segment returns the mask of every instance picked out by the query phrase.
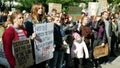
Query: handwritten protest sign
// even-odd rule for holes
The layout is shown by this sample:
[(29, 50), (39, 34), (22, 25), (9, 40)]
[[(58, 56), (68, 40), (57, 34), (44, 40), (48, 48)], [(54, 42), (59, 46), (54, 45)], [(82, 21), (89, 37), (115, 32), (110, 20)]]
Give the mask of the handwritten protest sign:
[(107, 11), (107, 8), (108, 4), (107, 0), (98, 0), (98, 1), (101, 5), (100, 4), (101, 8), (101, 12), (106, 11)]
[[(68, 13), (71, 14), (81, 14), (82, 8), (81, 7), (71, 6), (70, 5)], [(73, 11), (73, 9), (74, 9), (74, 10)]]
[[(71, 17), (72, 15), (73, 21), (77, 21), (81, 19), (81, 15), (80, 17), (82, 9), (81, 7), (71, 6), (70, 5), (68, 12), (68, 13)], [(74, 10), (73, 11), (73, 9), (74, 9)]]
[(100, 45), (95, 47), (93, 54), (95, 59), (97, 59), (101, 57), (107, 56), (109, 52), (108, 51), (108, 44), (103, 45), (105, 46), (100, 46)]
[(14, 42), (13, 43), (13, 51), (15, 56), (16, 64), (16, 68), (26, 68), (34, 64), (32, 63), (34, 62), (33, 60), (32, 47), (31, 42), (30, 44), (30, 39), (24, 39), (26, 40), (21, 40)]
[(53, 23), (45, 23), (43, 24), (35, 24), (34, 27), (34, 31), (37, 35), (37, 36), (34, 41), (35, 51), (35, 57), (36, 61), (35, 59), (36, 64), (37, 64), (44, 61), (52, 58), (53, 56), (53, 51), (52, 53), (53, 45), (53, 26), (54, 28)]
[(2, 41), (0, 41), (0, 64), (6, 67), (6, 68), (10, 68), (9, 63), (8, 63), (4, 53)]
[(56, 9), (58, 13), (60, 13), (62, 9), (62, 4), (54, 3), (49, 3), (49, 13), (51, 13), (52, 9)]
[(98, 11), (99, 7), (100, 4), (97, 2), (89, 2), (88, 7), (88, 15), (90, 16), (94, 16), (98, 15)]

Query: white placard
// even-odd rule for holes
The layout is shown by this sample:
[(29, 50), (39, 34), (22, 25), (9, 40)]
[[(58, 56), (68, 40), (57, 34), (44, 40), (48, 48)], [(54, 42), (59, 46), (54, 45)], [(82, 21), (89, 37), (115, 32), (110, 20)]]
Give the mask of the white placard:
[(34, 31), (37, 35), (37, 36), (34, 41), (35, 51), (35, 58), (36, 60), (35, 61), (37, 65), (39, 63), (45, 61), (52, 58), (53, 56), (53, 51), (52, 53), (53, 45), (53, 26), (54, 28), (53, 23), (45, 23), (43, 24), (35, 24), (34, 27)]

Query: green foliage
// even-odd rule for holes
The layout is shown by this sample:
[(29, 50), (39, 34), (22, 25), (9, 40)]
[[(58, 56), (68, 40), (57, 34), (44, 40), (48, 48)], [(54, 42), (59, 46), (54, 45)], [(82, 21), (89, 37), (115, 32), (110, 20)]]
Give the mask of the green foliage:
[(114, 13), (115, 12), (118, 12), (120, 8), (120, 4), (119, 6), (120, 2), (120, 0), (107, 0), (109, 4), (111, 4), (108, 10), (111, 11), (114, 7), (115, 9)]
[(115, 4), (119, 4), (120, 2), (120, 0), (107, 0), (109, 4), (110, 3)]
[(31, 7), (35, 1), (33, 0), (19, 0), (17, 1), (21, 3), (21, 4), (15, 7), (18, 9), (23, 10), (27, 10), (25, 11), (30, 12)]
[(90, 0), (19, 0), (17, 1), (21, 3), (21, 5), (17, 5), (19, 6), (15, 7), (21, 10), (25, 10), (29, 12), (30, 12), (31, 6), (32, 8), (33, 3), (37, 3), (35, 2), (39, 3), (37, 2), (41, 3), (46, 7), (48, 7), (48, 3), (58, 3), (62, 4), (62, 11), (67, 12), (68, 11), (68, 7), (71, 6), (78, 6), (80, 2), (83, 2), (87, 4), (89, 1)]

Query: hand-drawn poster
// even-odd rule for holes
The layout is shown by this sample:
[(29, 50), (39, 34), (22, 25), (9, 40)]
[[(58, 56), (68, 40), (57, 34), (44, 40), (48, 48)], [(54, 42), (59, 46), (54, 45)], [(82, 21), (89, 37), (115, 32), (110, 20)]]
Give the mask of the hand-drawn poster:
[(13, 53), (15, 57), (16, 63), (16, 68), (26, 68), (32, 65), (33, 65), (34, 62), (33, 57), (32, 50), (32, 46), (30, 40), (31, 39), (24, 39), (26, 40), (21, 40), (14, 42), (13, 43)]
[(36, 34), (37, 35), (34, 41), (34, 44), (35, 48), (34, 46), (35, 50), (35, 58), (36, 60), (35, 59), (36, 64), (37, 64), (41, 62), (45, 61), (52, 58), (53, 56), (53, 50), (52, 52), (53, 46), (53, 26), (54, 28), (53, 23), (44, 23), (42, 24), (35, 24), (34, 27), (34, 31)]
[(98, 15), (98, 11), (99, 13), (98, 9), (99, 11), (99, 5), (101, 5), (97, 2), (89, 2), (88, 7), (88, 15), (90, 16), (94, 16)]
[(59, 14), (62, 10), (62, 4), (54, 3), (50, 3), (48, 4), (49, 6), (49, 13), (51, 13), (52, 9), (56, 9)]

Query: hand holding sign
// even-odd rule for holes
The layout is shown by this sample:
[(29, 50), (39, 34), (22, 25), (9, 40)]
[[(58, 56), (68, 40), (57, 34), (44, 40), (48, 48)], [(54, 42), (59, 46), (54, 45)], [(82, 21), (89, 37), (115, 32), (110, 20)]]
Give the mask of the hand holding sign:
[(35, 39), (36, 35), (36, 33), (33, 33), (31, 39)]

